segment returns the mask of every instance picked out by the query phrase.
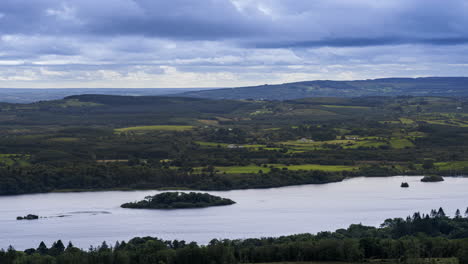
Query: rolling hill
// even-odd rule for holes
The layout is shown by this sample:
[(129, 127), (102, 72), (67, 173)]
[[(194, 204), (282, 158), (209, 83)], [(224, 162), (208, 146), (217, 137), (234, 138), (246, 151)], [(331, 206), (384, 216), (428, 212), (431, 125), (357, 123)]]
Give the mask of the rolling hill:
[(207, 88), (46, 88), (40, 89), (18, 88), (0, 88), (0, 102), (11, 103), (29, 103), (48, 100), (57, 100), (71, 95), (90, 94), (116, 95), (127, 96), (156, 96), (176, 94), (184, 92), (188, 92), (202, 90)]
[(232, 88), (185, 92), (179, 95), (190, 97), (216, 99), (243, 99), (286, 100), (313, 97), (349, 97), (372, 96), (398, 96), (402, 95), (419, 96), (468, 96), (468, 77), (427, 77), (425, 78), (392, 78), (368, 80), (344, 81), (331, 81), (327, 80), (317, 81), (309, 81), (279, 84), (275, 85), (266, 85), (246, 87)]

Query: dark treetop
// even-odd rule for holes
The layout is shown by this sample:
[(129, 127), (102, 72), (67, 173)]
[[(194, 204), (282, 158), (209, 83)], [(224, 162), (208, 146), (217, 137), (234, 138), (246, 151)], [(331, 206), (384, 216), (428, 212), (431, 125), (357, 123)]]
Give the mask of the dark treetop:
[(428, 176), (424, 176), (421, 180), (423, 182), (439, 182), (444, 181), (443, 177), (438, 175), (426, 175)]
[(215, 206), (230, 205), (236, 203), (229, 199), (211, 195), (207, 193), (198, 193), (192, 192), (188, 193), (178, 192), (167, 192), (159, 194), (152, 196), (147, 196), (144, 200), (136, 202), (126, 203), (121, 205), (122, 208), (154, 209), (169, 209), (192, 208), (199, 208)]

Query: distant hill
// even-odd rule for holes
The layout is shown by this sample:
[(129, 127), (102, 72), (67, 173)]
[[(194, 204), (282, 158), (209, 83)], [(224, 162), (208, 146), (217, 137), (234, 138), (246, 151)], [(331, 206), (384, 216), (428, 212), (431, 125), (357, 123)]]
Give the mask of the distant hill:
[(4, 88), (0, 88), (0, 102), (15, 103), (28, 103), (40, 101), (61, 99), (67, 96), (83, 94), (105, 94), (112, 95), (135, 96), (155, 96), (175, 94), (178, 93), (202, 90), (204, 88), (193, 88), (189, 89), (181, 88), (64, 88), (36, 89)]
[(344, 81), (331, 81), (327, 80), (319, 81), (309, 81), (289, 83), (273, 85), (267, 85), (209, 90), (185, 92), (179, 95), (190, 97), (216, 99), (253, 99), (276, 100), (286, 100), (313, 97), (349, 97), (372, 96), (397, 96), (401, 95), (422, 96), (468, 96), (468, 77), (428, 77), (426, 78), (392, 78), (368, 80)]

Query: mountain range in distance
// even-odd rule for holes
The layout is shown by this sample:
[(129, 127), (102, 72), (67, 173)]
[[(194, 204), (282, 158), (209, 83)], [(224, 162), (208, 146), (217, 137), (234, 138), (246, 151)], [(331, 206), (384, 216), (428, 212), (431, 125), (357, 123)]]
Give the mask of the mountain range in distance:
[(28, 103), (37, 101), (62, 99), (67, 96), (85, 94), (100, 94), (130, 96), (175, 96), (214, 99), (233, 99), (238, 100), (242, 99), (265, 100), (287, 100), (314, 97), (353, 97), (376, 96), (445, 96), (449, 97), (468, 96), (468, 77), (424, 77), (420, 78), (391, 78), (345, 81), (318, 80), (278, 84), (230, 88), (85, 88), (51, 89), (20, 89), (0, 88), (0, 102), (19, 103)]
[(110, 95), (133, 96), (158, 96), (178, 94), (186, 92), (191, 92), (205, 89), (207, 88), (41, 88), (37, 89), (21, 88), (0, 88), (0, 102), (13, 103), (29, 103), (41, 101), (55, 100), (59, 100), (69, 96), (76, 95), (89, 94)]
[(447, 96), (451, 97), (456, 96), (468, 96), (468, 77), (426, 77), (422, 78), (393, 78), (362, 80), (348, 81), (333, 81), (327, 80), (309, 81), (269, 85), (265, 85), (246, 87), (218, 89), (186, 92), (180, 95), (191, 97), (215, 99), (234, 99), (277, 100), (287, 100), (314, 97), (352, 97), (375, 96)]

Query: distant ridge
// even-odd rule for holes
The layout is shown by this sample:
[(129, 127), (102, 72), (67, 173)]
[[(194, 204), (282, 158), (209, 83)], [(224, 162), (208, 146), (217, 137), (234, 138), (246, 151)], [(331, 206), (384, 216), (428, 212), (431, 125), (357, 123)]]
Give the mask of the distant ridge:
[(185, 92), (201, 90), (207, 88), (48, 88), (31, 89), (27, 88), (0, 88), (0, 102), (17, 103), (28, 103), (40, 101), (61, 99), (67, 96), (85, 94), (100, 94), (111, 95), (134, 96), (157, 96), (168, 95)]
[(190, 97), (216, 99), (250, 99), (281, 100), (297, 99), (311, 97), (349, 97), (372, 96), (399, 96), (403, 95), (414, 96), (468, 96), (468, 77), (425, 77), (423, 78), (390, 78), (347, 81), (334, 81), (328, 80), (308, 81), (288, 83), (272, 85), (266, 85), (208, 90), (184, 92), (178, 95)]

